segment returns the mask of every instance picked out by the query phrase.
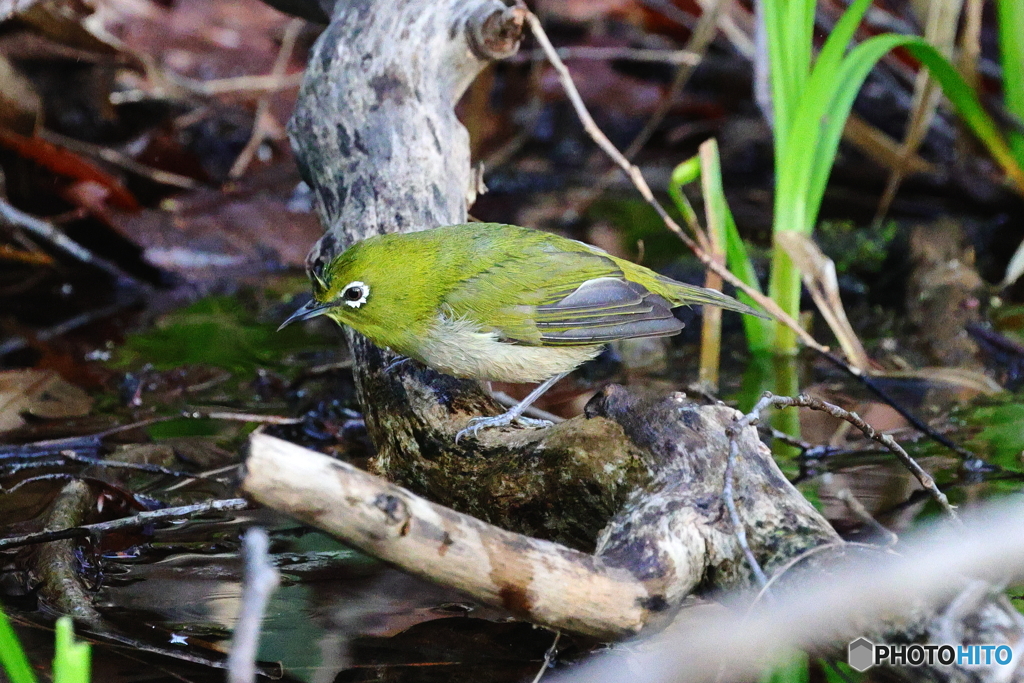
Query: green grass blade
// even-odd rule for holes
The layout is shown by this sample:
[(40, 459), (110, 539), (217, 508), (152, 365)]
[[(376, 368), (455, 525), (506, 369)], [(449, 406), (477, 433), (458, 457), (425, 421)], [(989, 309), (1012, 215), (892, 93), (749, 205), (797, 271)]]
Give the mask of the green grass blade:
[[(702, 157), (701, 175), (704, 180), (705, 201), (709, 205), (706, 213), (723, 217), (720, 226), (722, 242), (725, 246), (727, 265), (730, 271), (746, 284), (757, 291), (761, 291), (755, 270), (739, 233), (732, 213), (724, 193), (718, 148), (715, 144), (712, 153)], [(753, 352), (763, 351), (772, 347), (772, 321), (750, 316), (742, 316), (745, 333), (749, 349)], [(740, 301), (754, 308), (759, 308), (747, 294), (741, 291), (736, 294)], [(709, 229), (715, 228), (709, 220)]]
[(67, 616), (59, 618), (56, 624), (55, 643), (55, 655), (53, 663), (53, 683), (89, 683), (91, 664), (91, 649), (87, 643), (75, 642), (72, 620)]
[(793, 116), (793, 107), (800, 97), (810, 73), (815, 0), (763, 0), (762, 11), (770, 72), (770, 82), (772, 98), (773, 130), (777, 154), (786, 147)]
[(773, 668), (763, 673), (758, 683), (808, 683), (810, 679), (809, 659), (804, 652), (794, 652), (790, 657), (778, 664)]
[(695, 156), (676, 166), (673, 170), (668, 188), (668, 193), (683, 217), (686, 223), (694, 234), (698, 233), (699, 223), (696, 213), (691, 204), (683, 192), (682, 188), (699, 179), (700, 175), (700, 162), (699, 157)]
[(0, 609), (0, 663), (11, 683), (36, 683), (37, 679), (22, 648), (17, 636), (4, 612)]
[(813, 86), (815, 81), (822, 79), (828, 80), (836, 73), (847, 51), (866, 12), (872, 4), (872, 0), (856, 0), (843, 14), (832, 30), (823, 46), (815, 63), (812, 75), (812, 82), (808, 86)]
[[(846, 121), (860, 87), (879, 60), (896, 47), (904, 47), (920, 60), (943, 89), (964, 120), (1020, 190), (1024, 191), (1024, 173), (998, 127), (983, 108), (972, 90), (943, 55), (921, 37), (886, 34), (871, 38), (853, 49), (841, 62), (837, 71), (831, 74), (816, 68), (797, 110), (792, 129), (817, 143), (788, 146), (786, 155), (777, 159), (777, 173), (775, 231), (796, 230), (809, 235), (814, 226)], [(799, 277), (787, 256), (775, 250), (770, 294), (792, 316), (799, 306)], [(795, 336), (776, 325), (777, 350), (787, 354), (795, 351)]]
[(1015, 156), (999, 127), (983, 107), (972, 89), (955, 68), (936, 48), (919, 37), (906, 43), (906, 47), (929, 71), (942, 88), (945, 95), (956, 108), (959, 114), (1016, 186), (1018, 191), (1024, 194), (1024, 158)]
[[(716, 144), (708, 164), (704, 164), (699, 156), (687, 160), (677, 166), (673, 171), (668, 189), (669, 194), (688, 222), (697, 223), (697, 216), (682, 190), (684, 186), (697, 181), (707, 174), (708, 181), (705, 186), (706, 201), (715, 205), (710, 210), (724, 218), (724, 241), (726, 249), (726, 260), (729, 270), (745, 283), (757, 291), (762, 292), (755, 269), (736, 226), (734, 218), (724, 193), (718, 149)], [(772, 347), (772, 322), (750, 316), (742, 316), (748, 347), (752, 352), (766, 351)], [(757, 304), (741, 290), (736, 296), (740, 301), (755, 308)]]
[[(1019, 120), (1024, 121), (1024, 4), (1019, 0), (996, 0), (1000, 53), (1003, 78), (1004, 101), (1006, 109)], [(1024, 133), (1013, 131), (1008, 135), (1012, 149), (1018, 164), (1024, 167)]]
[(818, 147), (815, 152), (808, 178), (806, 201), (809, 208), (808, 222), (814, 225), (846, 121), (860, 87), (873, 67), (885, 54), (898, 47), (904, 47), (922, 62), (966, 123), (1017, 186), (1024, 189), (1024, 175), (1005, 139), (994, 122), (981, 105), (975, 94), (952, 65), (936, 48), (920, 37), (888, 34), (872, 38), (860, 45), (847, 57), (834, 81), (843, 85), (836, 89), (827, 110), (829, 119), (821, 124)]
[(793, 146), (786, 158), (779, 160), (779, 174), (776, 198), (776, 230), (796, 229), (808, 235), (813, 228), (845, 123), (855, 98), (866, 77), (883, 56), (897, 47), (905, 47), (927, 67), (963, 118), (1018, 187), (1024, 188), (1024, 174), (998, 128), (982, 107), (971, 89), (946, 59), (921, 37), (887, 34), (874, 37), (857, 46), (842, 62), (834, 75), (816, 71), (800, 104), (793, 128), (817, 138), (817, 144)]

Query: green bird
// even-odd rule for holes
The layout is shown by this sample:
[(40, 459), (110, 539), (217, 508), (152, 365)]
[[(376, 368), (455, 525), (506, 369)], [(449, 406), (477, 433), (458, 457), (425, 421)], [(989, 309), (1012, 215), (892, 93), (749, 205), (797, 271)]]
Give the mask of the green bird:
[(549, 426), (549, 422), (523, 417), (524, 410), (567, 373), (598, 355), (604, 344), (620, 339), (677, 335), (684, 327), (671, 310), (682, 305), (710, 305), (763, 317), (761, 313), (717, 291), (681, 283), (586, 244), (549, 233), (511, 225), (470, 223), (404, 234), (374, 236), (356, 244), (311, 275), (314, 298), (281, 325), (324, 315), (363, 334), (373, 343), (455, 377), (520, 383), (541, 382), (529, 396), (501, 416), (475, 418), (456, 436), (475, 435), (480, 429), (517, 423), (529, 426)]

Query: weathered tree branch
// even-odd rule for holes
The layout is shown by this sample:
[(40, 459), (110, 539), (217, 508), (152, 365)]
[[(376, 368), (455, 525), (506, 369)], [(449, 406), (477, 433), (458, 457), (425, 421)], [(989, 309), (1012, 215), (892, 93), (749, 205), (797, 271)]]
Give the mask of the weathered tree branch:
[[(728, 440), (725, 430), (740, 414), (725, 406), (695, 406), (678, 393), (646, 406), (620, 388), (612, 386), (588, 406), (589, 422), (617, 424), (635, 445), (650, 476), (646, 485), (638, 486), (601, 535), (595, 555), (510, 532), (433, 503), (346, 464), (261, 433), (252, 438), (241, 488), (256, 500), (327, 531), (361, 549), (422, 577), (459, 588), (483, 602), (504, 607), (518, 616), (552, 628), (610, 639), (631, 635), (674, 614), (684, 598), (693, 593), (746, 587), (750, 575), (722, 506), (721, 493)], [(763, 566), (774, 572), (809, 549), (839, 542), (834, 530), (784, 478), (753, 428), (748, 427), (736, 438), (743, 456), (736, 466), (736, 497), (741, 518), (750, 529), (750, 542)]]

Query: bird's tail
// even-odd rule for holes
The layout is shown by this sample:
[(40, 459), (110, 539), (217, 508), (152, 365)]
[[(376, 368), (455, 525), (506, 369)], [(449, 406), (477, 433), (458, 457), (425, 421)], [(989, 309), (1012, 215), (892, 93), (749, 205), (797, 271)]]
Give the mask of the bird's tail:
[(659, 275), (659, 281), (667, 290), (675, 305), (705, 305), (716, 306), (725, 310), (734, 311), (767, 319), (773, 319), (768, 314), (757, 310), (729, 296), (717, 291), (694, 285), (685, 284)]

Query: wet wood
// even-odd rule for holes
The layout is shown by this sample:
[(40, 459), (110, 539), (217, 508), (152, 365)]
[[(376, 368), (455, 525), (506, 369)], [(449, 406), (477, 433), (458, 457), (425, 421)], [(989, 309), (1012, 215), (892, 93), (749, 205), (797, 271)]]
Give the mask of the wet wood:
[[(38, 549), (35, 565), (40, 584), (40, 597), (44, 604), (59, 614), (68, 615), (97, 629), (102, 630), (102, 618), (93, 606), (91, 594), (84, 585), (76, 552), (78, 545), (77, 539), (65, 539), (43, 544)], [(46, 514), (44, 531), (53, 531), (81, 526), (96, 507), (96, 495), (87, 483), (73, 480), (62, 489)]]
[[(525, 619), (556, 629), (609, 639), (632, 635), (645, 627), (663, 625), (689, 595), (750, 587), (750, 575), (720, 498), (728, 446), (725, 430), (740, 414), (725, 406), (696, 406), (679, 393), (648, 404), (618, 387), (611, 387), (588, 406), (588, 416), (565, 423), (571, 431), (581, 426), (612, 425), (637, 451), (650, 477), (636, 488), (601, 533), (594, 555), (512, 532), (425, 500), (412, 492), (346, 464), (261, 433), (253, 436), (240, 487), (251, 498), (335, 535), (370, 554), (430, 580), (455, 587), (485, 603), (503, 607)], [(758, 561), (771, 573), (813, 548), (840, 542), (832, 528), (784, 477), (752, 427), (738, 437), (741, 456), (736, 469), (736, 503)]]
[(402, 488), (339, 461), (267, 435), (257, 434), (252, 438), (242, 488), (256, 500), (339, 537), (359, 549), (421, 577), (456, 588), (487, 604), (504, 607), (519, 617), (549, 627), (611, 640), (636, 633), (649, 617), (652, 600), (643, 582), (627, 570), (581, 552), (550, 542), (516, 534), (430, 502)]

